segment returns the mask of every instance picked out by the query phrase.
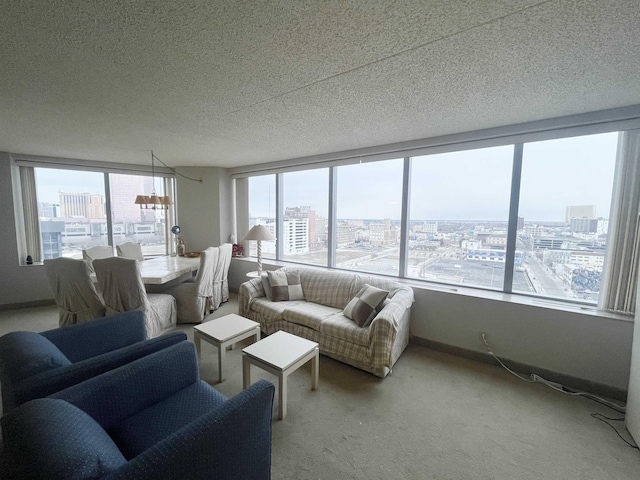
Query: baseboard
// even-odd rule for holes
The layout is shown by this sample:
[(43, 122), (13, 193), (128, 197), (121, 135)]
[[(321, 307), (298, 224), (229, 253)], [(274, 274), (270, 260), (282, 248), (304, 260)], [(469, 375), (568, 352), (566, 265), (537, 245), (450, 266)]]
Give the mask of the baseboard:
[(42, 300), (26, 302), (0, 305), (0, 311), (20, 309), (46, 306), (55, 305), (55, 300), (51, 299), (45, 299), (47, 300)]
[[(511, 369), (526, 376), (534, 373), (550, 381), (562, 384), (567, 387), (623, 402), (626, 402), (627, 395), (627, 391), (614, 387), (584, 379), (525, 364), (500, 358)], [(466, 358), (491, 365), (501, 366), (490, 354), (454, 346), (423, 338), (411, 336), (410, 343), (438, 351)]]

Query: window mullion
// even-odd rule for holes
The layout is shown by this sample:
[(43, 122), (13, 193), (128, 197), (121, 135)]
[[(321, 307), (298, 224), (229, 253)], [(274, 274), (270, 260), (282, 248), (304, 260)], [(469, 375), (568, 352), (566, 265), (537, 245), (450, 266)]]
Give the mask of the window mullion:
[(522, 169), (523, 148), (523, 144), (514, 144), (512, 178), (510, 200), (510, 204), (508, 226), (505, 265), (505, 271), (503, 289), (507, 294), (512, 292), (515, 261), (515, 255), (517, 240), (517, 235), (520, 189)]
[(284, 239), (283, 228), (284, 206), (284, 174), (279, 172), (276, 176), (276, 260), (283, 260), (284, 256), (284, 245), (283, 243)]
[(111, 203), (111, 189), (109, 173), (104, 172), (104, 176), (105, 198), (106, 219), (107, 231), (108, 245), (113, 247), (114, 245), (113, 223)]
[(401, 233), (399, 259), (399, 277), (404, 278), (406, 277), (406, 270), (408, 258), (408, 245), (409, 217), (410, 215), (409, 206), (411, 179), (411, 158), (405, 157), (403, 165), (403, 181), (402, 194), (401, 217)]
[(327, 241), (328, 257), (327, 262), (329, 267), (335, 267), (336, 261), (336, 227), (337, 223), (336, 219), (337, 205), (337, 167), (329, 167), (329, 200), (328, 211), (328, 236)]

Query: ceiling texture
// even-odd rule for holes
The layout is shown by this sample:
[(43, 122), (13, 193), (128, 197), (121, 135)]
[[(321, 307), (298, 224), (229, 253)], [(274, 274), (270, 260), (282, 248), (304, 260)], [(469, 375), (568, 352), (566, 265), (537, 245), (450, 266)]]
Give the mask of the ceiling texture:
[(640, 104), (640, 3), (636, 0), (273, 0), (139, 0), (0, 0), (0, 150), (15, 153), (142, 164), (148, 163), (151, 149), (169, 166), (240, 166), (356, 149), (630, 105)]

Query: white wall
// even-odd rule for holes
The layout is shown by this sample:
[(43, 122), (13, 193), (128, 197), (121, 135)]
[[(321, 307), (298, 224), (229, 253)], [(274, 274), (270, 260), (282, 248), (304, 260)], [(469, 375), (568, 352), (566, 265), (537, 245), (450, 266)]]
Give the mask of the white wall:
[(44, 273), (44, 269), (41, 265), (23, 266), (19, 264), (13, 194), (11, 165), (9, 154), (0, 151), (0, 286), (0, 305), (17, 304), (52, 299), (53, 295), (50, 289)]
[(200, 251), (211, 246), (216, 246), (229, 241), (229, 237), (234, 231), (234, 219), (232, 182), (227, 170), (222, 168), (189, 167), (176, 169), (180, 173), (195, 179), (202, 178), (202, 183), (177, 176), (177, 191), (178, 223), (184, 236), (187, 251)]

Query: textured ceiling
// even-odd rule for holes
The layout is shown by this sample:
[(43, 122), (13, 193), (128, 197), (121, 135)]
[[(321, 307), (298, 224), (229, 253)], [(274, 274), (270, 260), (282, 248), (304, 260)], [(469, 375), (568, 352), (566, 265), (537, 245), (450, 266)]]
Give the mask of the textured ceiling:
[(396, 0), (174, 1), (0, 0), (0, 151), (117, 162), (147, 163), (150, 149), (171, 166), (235, 166), (294, 158), (449, 134), (640, 103), (640, 5), (637, 0)]

